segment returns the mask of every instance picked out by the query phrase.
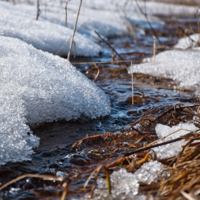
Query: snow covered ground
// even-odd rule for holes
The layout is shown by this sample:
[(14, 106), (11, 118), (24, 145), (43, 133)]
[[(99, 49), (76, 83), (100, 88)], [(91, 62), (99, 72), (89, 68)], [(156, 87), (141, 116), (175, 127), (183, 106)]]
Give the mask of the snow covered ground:
[[(21, 39), (21, 40), (33, 45), (35, 48), (55, 54), (64, 46), (71, 37), (73, 30), (67, 27), (62, 26), (58, 24), (53, 23), (46, 20), (36, 21), (34, 16), (28, 13), (30, 6), (22, 7), (24, 6), (16, 7), (8, 3), (0, 2), (0, 14), (1, 12), (0, 23), (1, 28), (0, 35), (3, 36), (7, 36)], [(71, 55), (88, 56), (95, 57), (93, 56), (98, 56), (102, 49), (99, 45), (86, 38), (78, 33), (76, 33), (74, 41), (75, 41), (75, 49), (73, 44)], [(70, 42), (69, 42), (60, 53), (60, 55), (67, 56)], [(24, 9), (26, 12), (21, 11)]]
[(67, 120), (76, 119), (80, 117), (95, 118), (109, 114), (110, 110), (110, 105), (108, 97), (92, 82), (79, 72), (66, 60), (43, 51), (37, 49), (18, 39), (0, 36), (0, 89), (0, 124), (0, 137), (1, 141), (0, 150), (0, 165), (10, 161), (19, 161), (28, 159), (28, 155), (32, 154), (31, 147), (37, 146), (39, 139), (31, 134), (27, 135), (28, 131), (30, 134), (31, 132), (27, 124), (31, 125), (46, 122), (51, 122), (55, 120), (63, 119)]
[[(130, 34), (135, 35), (133, 36), (144, 34), (143, 27), (149, 27), (147, 20), (142, 12), (146, 12), (149, 20), (152, 26), (162, 26), (164, 23), (159, 20), (156, 15), (179, 16), (184, 13), (184, 15), (189, 16), (193, 15), (196, 11), (196, 7), (190, 7), (179, 5), (174, 5), (162, 3), (146, 2), (138, 1), (138, 5), (135, 1), (101, 1), (95, 0), (91, 2), (90, 0), (84, 0), (81, 7), (77, 28), (82, 27), (75, 35), (75, 47), (72, 48), (72, 55), (89, 56), (97, 56), (103, 49), (96, 43), (98, 40), (98, 36), (94, 33), (95, 29), (101, 36), (108, 37), (120, 36)], [(40, 0), (40, 13), (38, 22), (35, 20), (37, 11), (36, 5), (36, 1), (16, 1), (14, 6), (11, 2), (0, 1), (0, 8), (1, 16), (0, 20), (1, 30), (0, 35), (14, 37), (18, 38), (39, 49), (55, 54), (60, 50), (71, 37), (78, 10), (79, 0), (69, 1), (67, 5), (67, 24), (65, 27), (66, 15), (66, 1), (54, 0), (48, 1)], [(69, 42), (59, 55), (67, 55), (69, 47)]]
[[(15, 5), (5, 2), (0, 2), (0, 11), (5, 16), (2, 20), (2, 24), (6, 29), (1, 34), (22, 39), (21, 36), (14, 35), (6, 30), (11, 28), (15, 24), (14, 26), (19, 29), (18, 31), (20, 35), (24, 32), (23, 40), (31, 43), (29, 38), (33, 38), (33, 45), (37, 48), (46, 48), (43, 46), (47, 45), (46, 51), (49, 51), (48, 44), (48, 40), (51, 47), (53, 42), (53, 48), (61, 48), (60, 44), (65, 43), (71, 36), (72, 31), (76, 19), (78, 7), (80, 1), (78, 0), (69, 1), (67, 8), (67, 27), (65, 26), (66, 16), (65, 5), (66, 7), (66, 2), (60, 3), (60, 1), (40, 1), (40, 13), (38, 22), (35, 21), (37, 11), (36, 6), (36, 1), (27, 3), (27, 1), (16, 1)], [(148, 24), (145, 17), (137, 7), (133, 0), (131, 4), (126, 5), (125, 0), (116, 2), (114, 1), (95, 1), (85, 0), (82, 4), (78, 22), (77, 28), (82, 27), (78, 32), (84, 37), (81, 37), (78, 33), (77, 36), (76, 49), (80, 46), (88, 47), (79, 43), (84, 41), (89, 44), (94, 45), (92, 41), (98, 42), (98, 37), (94, 32), (95, 30), (101, 35), (105, 37), (112, 37), (130, 34), (135, 36), (139, 34), (144, 34), (143, 29), (138, 27), (139, 26), (146, 27)], [(164, 24), (158, 18), (151, 15), (148, 18), (152, 24), (157, 26)], [(38, 37), (44, 44), (34, 44), (39, 41), (34, 41)], [(92, 54), (94, 54), (101, 50), (96, 47), (98, 49)], [(79, 50), (76, 55), (82, 55)], [(57, 52), (57, 50), (51, 51), (53, 53)], [(7, 19), (9, 23), (7, 24), (5, 19)], [(58, 37), (53, 37), (53, 35), (57, 35)], [(31, 28), (33, 31), (29, 32)], [(45, 35), (42, 33), (48, 33), (49, 33)], [(51, 23), (47, 23), (48, 20)], [(19, 26), (15, 25), (19, 23)], [(59, 43), (56, 46), (55, 43)], [(43, 37), (46, 38), (44, 41)], [(83, 39), (85, 38), (90, 40)]]

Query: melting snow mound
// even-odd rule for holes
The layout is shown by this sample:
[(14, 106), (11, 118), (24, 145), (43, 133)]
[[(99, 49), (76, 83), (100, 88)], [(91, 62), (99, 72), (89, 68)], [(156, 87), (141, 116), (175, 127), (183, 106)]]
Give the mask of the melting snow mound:
[[(39, 139), (32, 135), (27, 123), (31, 125), (46, 122), (50, 122), (56, 120), (63, 119), (67, 120), (79, 118), (83, 116), (92, 119), (109, 114), (110, 110), (110, 103), (108, 98), (102, 90), (98, 88), (95, 84), (79, 72), (66, 60), (48, 53), (36, 49), (31, 45), (29, 45), (17, 39), (6, 37), (0, 37), (0, 96), (0, 124), (0, 137), (1, 141), (0, 150), (0, 165), (10, 161), (19, 161), (28, 159), (28, 156), (32, 153), (31, 148), (37, 146), (39, 143)], [(26, 135), (29, 131), (30, 135)]]
[(179, 83), (180, 87), (184, 87), (188, 89), (192, 89), (197, 90), (200, 88), (200, 77), (199, 73), (197, 73), (200, 69), (200, 64), (199, 49), (197, 48), (196, 47), (194, 51), (180, 51), (176, 50), (166, 51), (156, 55), (155, 60), (155, 65), (152, 64), (152, 62), (143, 63), (138, 65), (134, 65), (129, 69), (129, 73), (134, 72), (132, 73), (137, 73), (150, 74), (154, 76), (168, 78), (170, 78)]

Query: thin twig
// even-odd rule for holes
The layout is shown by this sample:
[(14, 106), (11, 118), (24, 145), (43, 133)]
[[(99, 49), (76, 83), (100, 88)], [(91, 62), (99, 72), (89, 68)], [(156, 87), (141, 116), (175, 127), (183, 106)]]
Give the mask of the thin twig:
[(131, 64), (131, 73), (132, 87), (132, 105), (134, 105), (134, 89), (133, 76), (133, 70), (132, 61)]
[(186, 138), (184, 136), (183, 137), (182, 135), (181, 137), (168, 141), (161, 143), (160, 143), (153, 145), (143, 148), (141, 148), (137, 150), (132, 151), (123, 155), (126, 157), (127, 156), (133, 155), (133, 154), (141, 152), (147, 150), (157, 147), (172, 143), (179, 141)]
[(110, 175), (108, 170), (105, 166), (101, 165), (97, 167), (90, 175), (84, 185), (84, 189), (86, 188), (89, 182), (96, 172), (96, 176), (94, 178), (94, 183), (90, 193), (90, 198), (93, 198), (93, 194), (96, 184), (96, 180), (98, 176), (98, 175), (102, 169), (103, 169), (106, 174), (106, 177), (108, 189), (108, 194), (111, 194), (111, 186)]
[[(110, 47), (108, 48), (111, 48), (120, 58), (120, 59), (124, 61), (124, 60), (120, 54), (108, 43), (101, 37), (97, 31), (94, 31), (101, 40), (108, 46)], [(128, 69), (128, 66), (126, 62), (125, 63), (125, 64)]]
[(94, 63), (94, 65), (97, 69), (98, 70), (96, 75), (93, 81), (94, 83), (99, 75), (100, 71), (98, 66)]
[(153, 47), (153, 64), (155, 67), (155, 62), (156, 48), (156, 37), (153, 36), (153, 42), (154, 40)]
[[(146, 12), (143, 12), (142, 8), (139, 6), (138, 0), (135, 0), (138, 7), (140, 11), (145, 17), (154, 35), (157, 39), (160, 44), (162, 44), (162, 43), (159, 38), (156, 32), (152, 26), (147, 16)], [(146, 11), (146, 7), (145, 5), (145, 9)]]
[(67, 195), (68, 190), (67, 185), (67, 183), (65, 181), (63, 184), (63, 188), (64, 190), (62, 195), (61, 200), (65, 200)]
[(82, 2), (82, 0), (80, 0), (79, 8), (78, 11), (75, 24), (72, 37), (71, 40), (71, 41), (68, 54), (68, 59), (67, 57), (68, 61), (70, 61), (70, 57), (71, 51), (72, 46), (75, 33), (78, 20), (79, 15)]
[[(90, 22), (88, 21), (92, 20), (90, 18), (88, 19), (75, 31), (78, 32), (88, 23)], [(65, 44), (55, 55), (58, 55), (65, 47), (68, 43), (72, 37), (69, 38), (69, 39)]]
[(68, 0), (66, 3), (65, 10), (65, 26), (67, 26), (67, 6), (69, 1), (70, 1), (72, 0)]
[(34, 177), (37, 178), (41, 178), (45, 180), (58, 181), (62, 182), (65, 180), (61, 177), (57, 177), (49, 175), (45, 175), (29, 174), (25, 174), (27, 175), (23, 175), (12, 180), (0, 187), (0, 191), (1, 190), (15, 182), (25, 178), (30, 178)]
[(38, 20), (40, 13), (40, 5), (39, 0), (37, 0), (37, 11), (36, 20)]

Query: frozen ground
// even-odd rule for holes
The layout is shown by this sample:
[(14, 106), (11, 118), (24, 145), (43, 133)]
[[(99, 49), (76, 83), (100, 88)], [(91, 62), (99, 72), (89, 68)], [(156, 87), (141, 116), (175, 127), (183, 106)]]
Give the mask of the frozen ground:
[(27, 124), (31, 125), (46, 122), (51, 122), (55, 120), (63, 119), (67, 120), (76, 119), (80, 117), (95, 118), (109, 114), (110, 110), (110, 105), (108, 97), (92, 82), (79, 72), (66, 60), (48, 53), (38, 50), (22, 41), (17, 39), (0, 36), (0, 76), (1, 80), (0, 85), (0, 116), (1, 114), (0, 123), (1, 123), (0, 130), (1, 145), (0, 146), (0, 164), (3, 164), (9, 161), (19, 161), (27, 159), (31, 152), (31, 146), (38, 146), (38, 138), (31, 135), (27, 135), (28, 132), (31, 132)]

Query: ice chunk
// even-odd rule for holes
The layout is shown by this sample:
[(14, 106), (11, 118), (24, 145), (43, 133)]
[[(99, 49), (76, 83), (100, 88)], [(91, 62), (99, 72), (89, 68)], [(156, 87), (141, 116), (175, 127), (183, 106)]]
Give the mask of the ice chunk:
[(200, 34), (195, 34), (191, 35), (187, 37), (179, 39), (178, 43), (173, 47), (183, 49), (193, 48), (199, 46), (200, 40)]
[(7, 37), (0, 37), (0, 95), (0, 124), (0, 137), (1, 141), (0, 148), (0, 165), (8, 161), (19, 161), (27, 159), (32, 152), (31, 147), (38, 145), (38, 138), (31, 135), (27, 135), (28, 132), (32, 133), (26, 123), (31, 124), (31, 125), (44, 122), (50, 122), (56, 120), (63, 119), (67, 120), (79, 118), (83, 116), (89, 118), (95, 118), (109, 114), (110, 110), (110, 103), (108, 98), (102, 90), (98, 88), (95, 84), (79, 72), (66, 60), (48, 53), (38, 50), (22, 41), (21, 40)]
[[(93, 199), (98, 200), (115, 200), (132, 199), (137, 200), (135, 199), (140, 199), (142, 200), (144, 198), (134, 198), (138, 193), (139, 184), (135, 178), (134, 174), (130, 173), (128, 173), (125, 169), (121, 169), (118, 171), (116, 171), (112, 173), (110, 177), (111, 181), (112, 193), (111, 195), (108, 194), (107, 183), (105, 179), (99, 178), (97, 181), (97, 187), (94, 191)], [(89, 194), (86, 194), (85, 196), (80, 199), (87, 200), (89, 199)], [(72, 200), (76, 200), (76, 198), (72, 198)]]
[[(159, 142), (159, 143), (172, 140), (180, 137), (181, 136), (186, 134), (192, 131), (195, 131), (199, 129), (193, 124), (191, 123), (181, 123), (177, 125), (172, 127), (170, 127), (165, 125), (159, 124), (156, 127), (156, 133), (158, 136), (158, 138), (161, 138), (166, 136), (171, 133), (175, 132), (175, 133), (171, 135), (160, 141)], [(164, 159), (169, 158), (175, 156), (182, 150), (182, 146), (186, 144), (187, 143), (183, 140), (176, 142), (162, 146), (154, 148), (153, 149), (156, 153), (158, 158), (160, 159)]]
[(162, 172), (164, 168), (162, 170), (163, 164), (159, 163), (161, 162), (155, 161), (150, 161), (148, 162), (143, 164), (134, 174), (135, 175), (137, 180), (139, 181), (137, 182), (141, 182), (147, 184), (151, 184), (152, 182), (156, 182), (161, 179), (158, 178), (160, 178), (159, 175), (161, 176), (162, 174)]
[(132, 69), (133, 70), (129, 69), (129, 73), (133, 72), (134, 73), (139, 73), (150, 74), (154, 76), (168, 78), (170, 78), (180, 84), (180, 87), (184, 87), (184, 88), (196, 90), (199, 89), (200, 85), (200, 77), (199, 73), (197, 73), (200, 69), (200, 64), (199, 49), (195, 48), (195, 50), (193, 51), (180, 51), (176, 50), (166, 51), (156, 55), (155, 60), (155, 65), (152, 64), (152, 62), (148, 63), (143, 63), (139, 65), (134, 65), (133, 64)]
[[(24, 13), (22, 9), (15, 10), (15, 6), (8, 4), (0, 2), (0, 14), (1, 12), (0, 23), (1, 28), (0, 35), (3, 36), (7, 36), (21, 39), (29, 44), (32, 44), (35, 48), (55, 54), (64, 46), (67, 41), (71, 38), (73, 30), (67, 27), (64, 27), (45, 20), (41, 21), (36, 21), (33, 16), (28, 13)], [(102, 51), (102, 49), (99, 45), (84, 37), (78, 33), (75, 34), (74, 44), (72, 48), (71, 55), (88, 56), (98, 56), (100, 51)], [(62, 55), (67, 56), (70, 42), (67, 44), (61, 52)], [(34, 10), (35, 13), (35, 7), (33, 7)]]
[[(0, 165), (4, 164), (9, 161), (18, 162), (16, 161), (28, 160), (30, 155), (33, 151), (32, 152), (32, 147), (37, 147), (39, 143), (39, 138), (36, 138), (38, 137), (32, 135), (32, 133), (30, 129), (26, 124), (26, 120), (24, 116), (26, 114), (26, 110), (23, 104), (24, 104), (23, 100), (13, 94), (7, 95), (1, 88), (0, 93), (0, 149)], [(31, 134), (27, 135), (28, 131)]]

